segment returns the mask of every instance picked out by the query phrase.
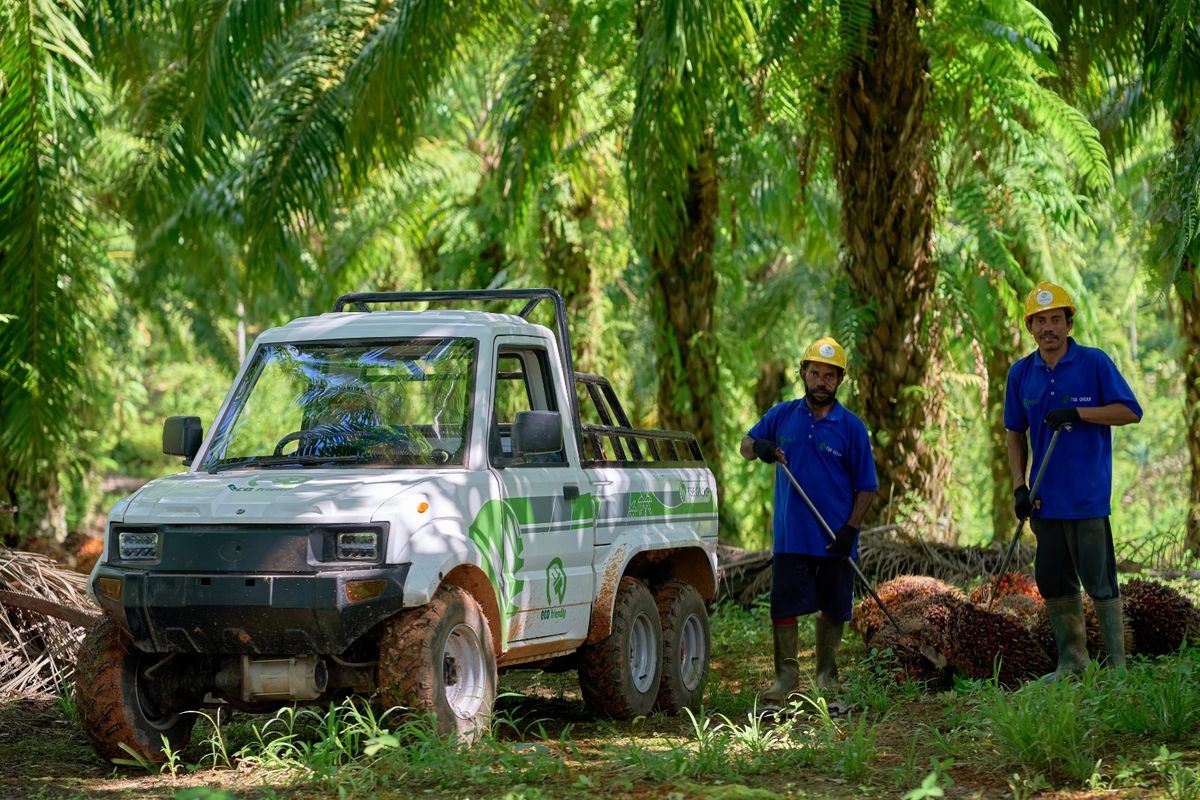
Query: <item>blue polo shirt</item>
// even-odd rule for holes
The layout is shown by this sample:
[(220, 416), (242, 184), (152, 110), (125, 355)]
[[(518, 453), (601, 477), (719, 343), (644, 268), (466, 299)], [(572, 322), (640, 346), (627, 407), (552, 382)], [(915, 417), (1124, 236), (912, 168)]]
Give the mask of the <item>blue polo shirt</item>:
[[(805, 399), (798, 399), (774, 405), (749, 431), (748, 436), (773, 442), (784, 451), (789, 468), (834, 533), (848, 522), (857, 491), (877, 491), (878, 485), (867, 428), (859, 418), (836, 401), (824, 419), (816, 420)], [(829, 557), (828, 540), (817, 520), (781, 470), (776, 468), (774, 503), (774, 552), (794, 553)], [(853, 555), (857, 559), (857, 543)]]
[[(1053, 434), (1053, 428), (1042, 422), (1047, 411), (1065, 406), (1094, 407), (1118, 402), (1127, 406), (1140, 418), (1143, 412), (1131, 389), (1111, 359), (1100, 349), (1079, 345), (1069, 337), (1067, 351), (1052, 369), (1048, 366), (1038, 350), (1018, 360), (1009, 371), (1004, 410), (1004, 425), (1009, 430), (1028, 433), (1032, 449), (1031, 486)], [(1111, 426), (1080, 421), (1061, 433), (1039, 490), (1041, 509), (1033, 511), (1033, 516), (1048, 519), (1083, 519), (1109, 516), (1112, 476)]]

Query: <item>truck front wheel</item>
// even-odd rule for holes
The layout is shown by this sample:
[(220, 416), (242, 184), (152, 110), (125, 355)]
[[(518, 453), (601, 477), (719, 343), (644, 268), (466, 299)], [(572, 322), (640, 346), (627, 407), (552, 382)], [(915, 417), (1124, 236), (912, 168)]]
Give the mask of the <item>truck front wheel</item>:
[(629, 576), (621, 578), (614, 604), (611, 633), (599, 643), (582, 648), (579, 680), (584, 700), (595, 713), (615, 719), (627, 719), (648, 714), (652, 711), (658, 694), (662, 665), (662, 633), (659, 613), (653, 597), (643, 583)]
[(497, 669), (488, 622), (478, 604), (466, 591), (454, 586), (442, 586), (427, 605), (399, 613), (384, 624), (380, 637), (380, 655), (378, 665), (378, 685), (384, 707), (402, 707), (416, 713), (432, 715), (440, 733), (471, 742), (486, 730), (491, 716), (497, 687)]
[(697, 709), (700, 704), (708, 667), (710, 648), (710, 634), (707, 610), (702, 598), (692, 585), (680, 580), (671, 580), (664, 584), (655, 595), (663, 631), (663, 673), (655, 707), (669, 713), (678, 713), (685, 708)]
[(164, 745), (175, 752), (189, 742), (195, 718), (163, 699), (157, 690), (158, 682), (146, 676), (159, 662), (164, 670), (169, 666), (161, 657), (143, 653), (134, 648), (128, 637), (111, 618), (105, 617), (89, 629), (78, 651), (76, 666), (76, 699), (84, 733), (98, 755), (107, 760), (131, 755), (120, 746), (125, 745), (140, 757), (156, 762), (165, 760)]

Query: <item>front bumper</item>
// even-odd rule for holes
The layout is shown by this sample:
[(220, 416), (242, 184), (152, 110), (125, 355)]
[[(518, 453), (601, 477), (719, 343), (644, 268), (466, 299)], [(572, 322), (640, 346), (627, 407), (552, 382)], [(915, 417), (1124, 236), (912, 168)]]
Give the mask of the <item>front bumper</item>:
[[(370, 629), (403, 607), (403, 589), (411, 563), (376, 568), (297, 575), (255, 575), (242, 573), (174, 574), (105, 566), (98, 567), (93, 577), (93, 587), (106, 578), (120, 580), (120, 599), (96, 591), (101, 606), (128, 630), (137, 648), (147, 652), (177, 652), (211, 654), (339, 654)], [(374, 596), (354, 603), (350, 598), (356, 587), (370, 586)]]

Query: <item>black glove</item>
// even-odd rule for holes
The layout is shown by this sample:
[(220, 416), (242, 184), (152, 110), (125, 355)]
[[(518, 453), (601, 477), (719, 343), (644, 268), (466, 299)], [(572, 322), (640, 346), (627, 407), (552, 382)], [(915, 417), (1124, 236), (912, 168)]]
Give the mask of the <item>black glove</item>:
[(1043, 420), (1044, 424), (1048, 425), (1056, 429), (1079, 422), (1080, 420), (1080, 415), (1077, 407), (1072, 406), (1052, 410), (1046, 413)]
[(1033, 504), (1030, 495), (1030, 491), (1029, 487), (1025, 485), (1021, 485), (1014, 490), (1014, 510), (1018, 519), (1024, 520), (1028, 518), (1033, 509)]
[(776, 454), (776, 445), (769, 441), (756, 438), (753, 442), (752, 449), (755, 455), (762, 461), (766, 463), (773, 463), (777, 461)]
[(859, 533), (859, 529), (848, 524), (841, 527), (835, 534), (834, 541), (829, 544), (826, 549), (843, 558), (847, 558), (851, 555), (855, 541)]

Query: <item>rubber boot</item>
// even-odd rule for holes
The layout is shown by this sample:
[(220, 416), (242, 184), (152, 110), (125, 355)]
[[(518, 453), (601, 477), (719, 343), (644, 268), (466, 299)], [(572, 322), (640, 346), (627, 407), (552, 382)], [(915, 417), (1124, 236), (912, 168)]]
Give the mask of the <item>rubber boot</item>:
[(822, 690), (838, 689), (839, 683), (838, 668), (836, 658), (844, 630), (844, 622), (828, 620), (822, 613), (815, 618), (815, 628), (816, 686)]
[(762, 695), (765, 702), (783, 705), (787, 702), (788, 695), (798, 688), (798, 676), (797, 653), (798, 648), (797, 623), (779, 625), (772, 625), (774, 642), (774, 662), (776, 677), (774, 684)]
[(1105, 663), (1108, 667), (1119, 670), (1124, 670), (1126, 663), (1124, 641), (1124, 628), (1121, 597), (1093, 601), (1095, 609), (1098, 618), (1101, 636), (1107, 656)]
[(1089, 658), (1086, 646), (1086, 634), (1081, 597), (1077, 594), (1070, 597), (1047, 599), (1045, 603), (1058, 652), (1057, 666), (1054, 672), (1044, 677), (1048, 680), (1055, 680), (1081, 672), (1088, 664)]

